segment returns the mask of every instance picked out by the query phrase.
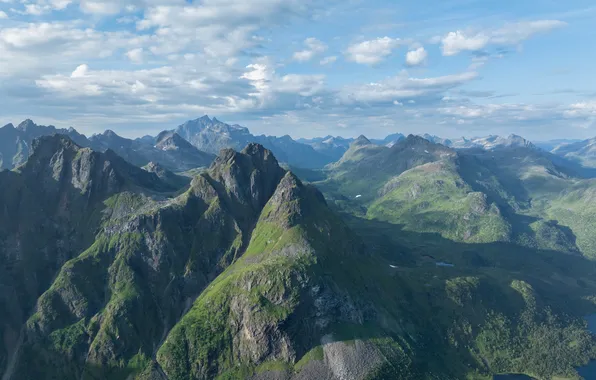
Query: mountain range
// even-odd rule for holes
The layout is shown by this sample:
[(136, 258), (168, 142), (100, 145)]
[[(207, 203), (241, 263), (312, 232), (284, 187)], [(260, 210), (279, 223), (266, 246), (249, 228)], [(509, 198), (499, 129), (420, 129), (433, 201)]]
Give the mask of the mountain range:
[[(317, 172), (318, 181), (309, 184), (281, 166), (273, 152), (254, 142), (240, 150), (222, 148), (207, 169), (191, 173), (188, 181), (153, 161), (141, 168), (121, 157), (110, 146), (118, 146), (133, 159), (142, 152), (109, 133), (87, 139), (112, 142), (96, 151), (60, 133), (32, 140), (28, 160), (11, 171), (0, 171), (0, 305), (0, 370), (3, 380), (38, 379), (135, 379), (139, 380), (218, 379), (487, 379), (498, 373), (524, 373), (539, 379), (578, 378), (576, 368), (596, 358), (596, 341), (580, 316), (596, 312), (594, 219), (594, 180), (564, 159), (530, 146), (458, 150), (411, 135), (396, 142), (377, 145), (362, 135), (353, 141), (338, 161)], [(167, 132), (150, 141), (156, 150), (185, 144), (178, 133)]]
[[(251, 134), (248, 129), (237, 125), (229, 125), (214, 118), (204, 117), (189, 121), (171, 130), (165, 130), (156, 136), (146, 136), (135, 139), (124, 138), (109, 130), (88, 138), (77, 132), (74, 128), (60, 129), (53, 126), (38, 126), (29, 119), (14, 127), (11, 123), (0, 129), (0, 169), (10, 169), (18, 166), (25, 162), (29, 154), (29, 146), (35, 138), (46, 135), (61, 134), (67, 135), (79, 145), (92, 148), (99, 151), (112, 150), (133, 164), (143, 166), (153, 162), (173, 172), (183, 172), (202, 167), (207, 167), (221, 149), (230, 148), (238, 150), (250, 143), (258, 143), (272, 151), (281, 162), (294, 168), (320, 169), (341, 159), (355, 139), (329, 136), (319, 138), (294, 140), (288, 135), (280, 137)], [(588, 167), (594, 167), (594, 153), (591, 149), (594, 140), (553, 140), (535, 144), (517, 135), (511, 135), (506, 138), (494, 135), (483, 137), (447, 139), (425, 133), (422, 137), (429, 141), (455, 149), (475, 149), (492, 150), (510, 147), (529, 147), (545, 150)], [(400, 133), (393, 133), (382, 139), (370, 139), (376, 145), (391, 147), (406, 137)]]

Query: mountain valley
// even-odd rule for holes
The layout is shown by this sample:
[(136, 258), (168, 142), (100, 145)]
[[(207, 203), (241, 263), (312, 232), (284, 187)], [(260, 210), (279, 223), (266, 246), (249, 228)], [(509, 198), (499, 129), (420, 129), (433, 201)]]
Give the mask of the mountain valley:
[[(581, 317), (596, 313), (596, 243), (594, 239), (596, 182), (592, 170), (567, 157), (543, 150), (520, 138), (490, 139), (490, 145), (455, 148), (418, 136), (393, 135), (381, 140), (332, 138), (299, 141), (253, 136), (245, 129), (203, 117), (153, 137), (129, 140), (110, 132), (88, 138), (71, 130), (49, 129), (29, 141), (22, 127), (1, 129), (19, 136), (2, 147), (3, 157), (11, 157), (0, 178), (0, 303), (7, 312), (0, 316), (0, 370), (3, 380), (38, 379), (110, 379), (135, 380), (230, 379), (491, 379), (493, 374), (522, 373), (541, 379), (580, 379), (576, 368), (596, 358), (596, 340)], [(27, 147), (28, 159), (15, 158), (19, 147)]]

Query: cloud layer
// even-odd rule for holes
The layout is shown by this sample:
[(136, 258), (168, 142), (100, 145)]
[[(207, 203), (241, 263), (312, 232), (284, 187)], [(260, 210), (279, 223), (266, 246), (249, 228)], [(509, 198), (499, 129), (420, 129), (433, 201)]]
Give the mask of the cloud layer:
[(130, 135), (145, 127), (158, 130), (205, 113), (241, 122), (273, 134), (285, 134), (290, 126), (294, 136), (337, 133), (356, 135), (371, 130), (374, 134), (420, 128), (429, 132), (465, 134), (477, 131), (525, 128), (529, 131), (547, 123), (554, 132), (562, 125), (583, 128), (596, 118), (596, 106), (593, 99), (569, 99), (547, 104), (529, 102), (515, 95), (524, 89), (499, 92), (483, 86), (485, 64), (522, 56), (513, 51), (531, 38), (538, 40), (571, 24), (554, 18), (500, 21), (486, 26), (473, 20), (457, 26), (437, 24), (430, 28), (409, 29), (375, 21), (371, 26), (364, 21), (392, 14), (383, 8), (368, 14), (352, 2), (312, 0), (206, 0), (191, 2), (183, 0), (0, 0), (0, 100), (9, 112), (6, 117), (38, 117), (60, 125), (71, 125), (93, 133), (109, 127)]

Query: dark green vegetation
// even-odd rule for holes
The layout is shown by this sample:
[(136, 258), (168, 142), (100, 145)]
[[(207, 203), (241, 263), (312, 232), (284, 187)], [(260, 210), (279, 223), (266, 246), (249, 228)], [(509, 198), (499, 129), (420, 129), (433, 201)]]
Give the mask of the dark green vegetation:
[(592, 233), (596, 215), (593, 211), (594, 173), (590, 170), (529, 145), (506, 147), (489, 151), (482, 149), (456, 151), (439, 144), (435, 144), (419, 137), (410, 136), (390, 148), (373, 145), (364, 138), (357, 140), (340, 160), (323, 171), (324, 180), (310, 175), (334, 204), (345, 211), (371, 219), (377, 219), (400, 225), (406, 230), (424, 233), (436, 233), (451, 240), (470, 243), (510, 242), (531, 248), (553, 250), (571, 254), (582, 254), (587, 257), (596, 257), (596, 242)]
[(4, 379), (135, 379), (139, 380), (234, 379), (489, 379), (494, 373), (524, 373), (540, 379), (579, 378), (575, 368), (596, 357), (595, 342), (580, 316), (596, 312), (596, 264), (589, 260), (590, 234), (580, 235), (570, 221), (542, 218), (568, 208), (571, 220), (580, 214), (592, 218), (584, 203), (589, 199), (591, 186), (573, 167), (563, 167), (542, 153), (529, 153), (523, 148), (506, 152), (460, 152), (411, 136), (388, 147), (373, 145), (363, 136), (355, 141), (341, 160), (326, 171), (299, 170), (297, 175), (318, 183), (327, 197), (280, 166), (270, 150), (250, 143), (241, 153), (225, 148), (207, 171), (193, 171), (191, 182), (154, 163), (142, 169), (129, 164), (110, 150), (102, 154), (77, 146), (64, 136), (38, 139), (32, 157), (16, 171), (0, 173), (0, 304), (10, 312), (0, 315), (0, 369)]

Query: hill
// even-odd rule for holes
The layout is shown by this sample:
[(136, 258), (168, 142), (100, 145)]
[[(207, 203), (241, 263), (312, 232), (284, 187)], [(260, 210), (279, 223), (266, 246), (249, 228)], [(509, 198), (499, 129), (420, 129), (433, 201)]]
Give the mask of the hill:
[(595, 138), (585, 140), (561, 144), (555, 147), (551, 152), (555, 154), (580, 163), (585, 166), (592, 167), (592, 168), (596, 167), (596, 138)]
[(343, 157), (326, 171), (326, 179), (316, 182), (336, 207), (354, 214), (402, 225), (404, 229), (422, 233), (437, 233), (446, 238), (469, 243), (505, 241), (535, 248), (550, 249), (573, 254), (581, 253), (594, 258), (596, 252), (589, 236), (581, 224), (592, 224), (590, 213), (573, 212), (565, 214), (554, 210), (569, 199), (568, 192), (576, 188), (592, 188), (592, 173), (574, 163), (526, 144), (500, 147), (491, 150), (481, 149), (455, 150), (419, 137), (410, 136), (391, 148), (376, 146), (363, 137), (353, 144)]
[[(59, 136), (40, 140), (30, 160), (17, 172), (7, 172), (0, 198), (3, 212), (0, 217), (3, 235), (21, 242), (1, 251), (14, 259), (1, 261), (0, 269), (13, 277), (0, 288), (1, 303), (22, 302), (17, 314), (2, 315), (1, 332), (4, 344), (0, 359), (4, 379), (263, 379), (373, 379), (406, 378), (434, 379), (487, 378), (490, 374), (506, 372), (528, 373), (541, 379), (576, 376), (575, 367), (596, 356), (594, 340), (578, 316), (596, 310), (590, 300), (595, 290), (596, 265), (578, 256), (526, 249), (504, 243), (483, 245), (470, 254), (468, 245), (430, 236), (425, 248), (405, 247), (414, 238), (395, 234), (399, 227), (390, 223), (348, 216), (344, 220), (331, 210), (320, 192), (280, 167), (272, 153), (258, 144), (250, 144), (240, 152), (224, 149), (208, 170), (195, 176), (188, 187), (173, 190), (156, 175), (128, 164), (112, 152), (96, 153)], [(15, 197), (23, 192), (19, 185), (35, 179), (36, 199), (50, 205), (35, 219)], [(385, 157), (409, 157), (422, 141), (412, 137), (390, 153), (378, 152)], [(450, 152), (439, 146), (431, 153), (446, 159)], [(58, 231), (67, 231), (69, 244), (55, 238)], [(404, 174), (430, 163), (412, 168), (396, 166)], [(57, 232), (41, 228), (48, 219)], [(15, 214), (26, 224), (14, 225)], [(45, 262), (34, 255), (42, 251)], [(20, 283), (17, 274), (27, 274)]]

